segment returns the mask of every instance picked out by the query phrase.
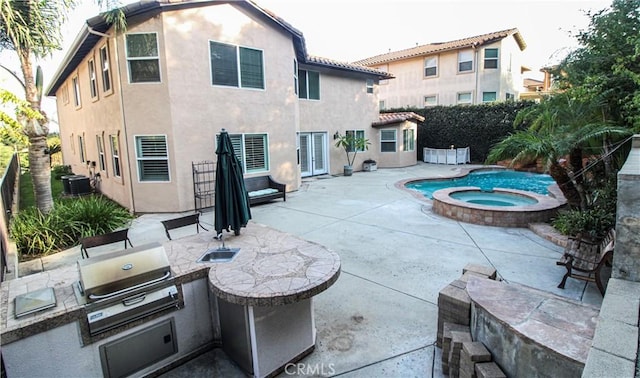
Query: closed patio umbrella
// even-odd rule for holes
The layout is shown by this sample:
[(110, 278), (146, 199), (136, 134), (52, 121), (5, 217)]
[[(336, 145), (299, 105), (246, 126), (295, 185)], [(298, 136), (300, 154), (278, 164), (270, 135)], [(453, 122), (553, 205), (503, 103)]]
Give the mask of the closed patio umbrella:
[(215, 189), (215, 209), (214, 214), (215, 220), (214, 224), (217, 234), (220, 235), (223, 229), (229, 231), (233, 229), (236, 235), (240, 235), (240, 228), (246, 226), (251, 217), (249, 199), (244, 182), (242, 168), (234, 152), (230, 137), (224, 128), (218, 137), (218, 143), (216, 151), (217, 159)]

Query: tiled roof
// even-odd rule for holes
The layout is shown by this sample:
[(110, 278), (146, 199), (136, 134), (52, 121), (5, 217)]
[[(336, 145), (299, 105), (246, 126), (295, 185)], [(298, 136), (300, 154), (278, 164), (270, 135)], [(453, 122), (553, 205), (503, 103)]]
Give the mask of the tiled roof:
[(364, 65), (368, 66), (411, 58), (430, 55), (440, 52), (465, 48), (482, 46), (508, 37), (513, 36), (520, 49), (524, 50), (527, 46), (517, 28), (513, 28), (505, 30), (457, 40), (447, 42), (433, 43), (379, 55), (354, 62), (354, 64)]
[(426, 119), (424, 117), (416, 113), (412, 112), (396, 112), (392, 113), (381, 113), (379, 116), (379, 121), (373, 122), (371, 126), (379, 126), (398, 123), (410, 120), (414, 120), (418, 122), (422, 122)]
[[(303, 33), (270, 11), (259, 6), (251, 0), (236, 1), (235, 4), (254, 14), (267, 19), (285, 31), (291, 34), (297, 58), (299, 62), (367, 75), (371, 75), (380, 79), (389, 79), (394, 77), (390, 74), (357, 64), (342, 63), (328, 59), (309, 56), (306, 49), (306, 45)], [(54, 96), (58, 89), (66, 79), (76, 68), (84, 58), (110, 29), (111, 25), (105, 22), (103, 15), (99, 15), (88, 19), (69, 49), (46, 91), (47, 96)], [(129, 4), (121, 8), (128, 22), (134, 21), (139, 22), (150, 18), (164, 11), (177, 10), (226, 3), (226, 0), (187, 0), (183, 1), (165, 0), (144, 0)]]
[(377, 75), (379, 79), (390, 79), (395, 77), (388, 73), (362, 65), (351, 63), (341, 62), (333, 60), (326, 58), (308, 55), (307, 58), (306, 63), (310, 65), (324, 66), (333, 68), (338, 69), (361, 72), (368, 74)]

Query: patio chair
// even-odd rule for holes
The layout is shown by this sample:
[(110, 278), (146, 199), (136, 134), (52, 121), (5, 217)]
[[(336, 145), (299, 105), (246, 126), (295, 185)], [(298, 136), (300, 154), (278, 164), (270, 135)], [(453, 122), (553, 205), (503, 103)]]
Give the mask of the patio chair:
[(87, 237), (80, 239), (81, 251), (81, 255), (83, 259), (89, 257), (87, 249), (90, 248), (113, 243), (120, 242), (124, 241), (124, 248), (127, 249), (127, 242), (132, 248), (133, 246), (128, 236), (128, 228), (126, 229), (120, 230), (105, 234)]
[(602, 295), (604, 295), (605, 290), (601, 275), (605, 265), (611, 268), (615, 242), (615, 230), (612, 228), (600, 242), (596, 242), (590, 241), (581, 237), (570, 237), (561, 260), (556, 262), (557, 265), (564, 265), (567, 271), (557, 288), (564, 289), (565, 284), (568, 277), (589, 282), (595, 282)]
[(200, 213), (196, 213), (194, 214), (188, 215), (177, 218), (167, 220), (160, 222), (163, 224), (167, 238), (172, 241), (169, 231), (173, 229), (184, 227), (190, 225), (196, 225), (196, 230), (198, 234), (201, 227), (205, 231), (209, 231), (199, 223), (199, 219)]

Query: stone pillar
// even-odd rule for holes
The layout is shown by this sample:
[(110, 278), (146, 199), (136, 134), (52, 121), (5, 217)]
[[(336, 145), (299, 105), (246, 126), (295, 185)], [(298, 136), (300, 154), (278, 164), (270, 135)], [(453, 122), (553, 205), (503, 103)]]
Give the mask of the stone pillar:
[(613, 260), (612, 277), (636, 282), (640, 282), (640, 133), (633, 136), (631, 150), (624, 165), (617, 175), (617, 208), (616, 231), (616, 240)]

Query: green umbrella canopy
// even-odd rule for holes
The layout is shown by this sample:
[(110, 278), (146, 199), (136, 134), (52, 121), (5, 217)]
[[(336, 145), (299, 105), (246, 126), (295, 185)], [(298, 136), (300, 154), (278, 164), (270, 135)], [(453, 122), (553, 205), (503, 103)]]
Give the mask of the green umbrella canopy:
[(245, 227), (251, 218), (249, 199), (245, 186), (242, 169), (240, 163), (235, 154), (229, 135), (224, 128), (219, 135), (217, 149), (216, 148), (217, 159), (215, 189), (215, 209), (214, 214), (215, 220), (214, 224), (217, 234), (220, 235), (223, 229), (229, 231), (234, 229), (235, 235), (240, 235), (240, 227)]

